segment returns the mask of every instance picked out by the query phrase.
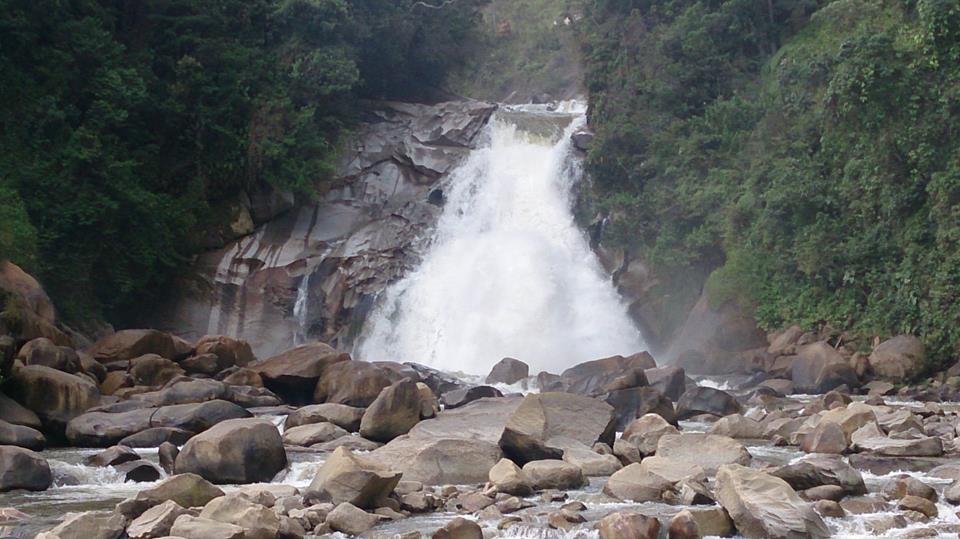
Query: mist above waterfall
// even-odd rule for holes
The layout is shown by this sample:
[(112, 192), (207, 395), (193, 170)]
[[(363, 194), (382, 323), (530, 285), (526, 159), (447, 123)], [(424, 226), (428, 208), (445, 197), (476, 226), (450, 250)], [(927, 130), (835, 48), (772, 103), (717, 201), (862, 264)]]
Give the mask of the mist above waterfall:
[[(377, 309), (368, 320), (356, 353), (358, 359), (420, 362), (449, 371), (484, 373), (503, 357), (513, 357), (529, 363), (533, 371), (546, 370), (556, 372), (582, 361), (611, 355), (633, 353), (647, 348), (573, 218), (570, 191), (578, 176), (578, 163), (571, 157), (569, 135), (586, 121), (581, 113), (534, 112), (528, 109), (498, 112), (487, 128), (488, 143), (472, 153), (445, 185), (446, 202), (432, 240), (426, 245), (420, 267), (386, 290)], [(552, 138), (541, 129), (546, 121), (560, 134)]]

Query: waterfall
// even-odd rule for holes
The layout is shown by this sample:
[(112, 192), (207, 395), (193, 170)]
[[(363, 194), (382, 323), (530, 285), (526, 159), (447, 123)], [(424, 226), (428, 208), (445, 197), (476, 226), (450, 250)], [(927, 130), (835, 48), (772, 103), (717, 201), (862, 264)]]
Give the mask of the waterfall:
[(308, 304), (309, 284), (310, 272), (305, 272), (298, 286), (296, 299), (294, 305), (293, 312), (297, 325), (294, 335), (294, 345), (297, 346), (304, 344), (307, 340), (308, 310)]
[[(447, 199), (433, 236), (425, 248), (419, 267), (384, 291), (377, 308), (368, 319), (355, 354), (363, 360), (416, 361), (449, 371), (485, 374), (494, 363), (507, 356), (523, 360), (535, 371), (557, 372), (576, 363), (616, 354), (628, 354), (647, 349), (608, 278), (603, 272), (572, 214), (571, 189), (577, 180), (579, 163), (571, 157), (570, 135), (586, 122), (582, 111), (550, 112), (543, 108), (525, 107), (499, 111), (487, 127), (486, 143), (470, 155), (443, 186)], [(544, 126), (554, 126), (554, 137), (544, 133)]]

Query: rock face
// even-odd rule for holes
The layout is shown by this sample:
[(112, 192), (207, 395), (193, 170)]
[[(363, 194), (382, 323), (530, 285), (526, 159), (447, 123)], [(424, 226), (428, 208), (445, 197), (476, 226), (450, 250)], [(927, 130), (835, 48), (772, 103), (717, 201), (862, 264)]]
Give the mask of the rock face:
[(18, 489), (37, 491), (45, 490), (51, 486), (53, 480), (50, 468), (45, 459), (38, 454), (30, 450), (13, 446), (0, 446), (0, 493)]
[(415, 382), (409, 379), (403, 379), (382, 390), (379, 395), (363, 414), (359, 431), (361, 435), (368, 439), (380, 442), (387, 442), (401, 435), (405, 434), (419, 422), (421, 409), (420, 400), (420, 393)]
[(247, 368), (259, 374), (266, 386), (289, 401), (296, 403), (308, 402), (311, 398), (318, 381), (329, 366), (339, 362), (350, 360), (349, 354), (342, 353), (323, 343), (319, 342), (296, 347), (257, 363), (250, 364)]
[(280, 435), (271, 422), (260, 419), (234, 419), (225, 421), (190, 439), (177, 456), (175, 467), (176, 473), (195, 473), (214, 483), (248, 483), (269, 481), (288, 464)]
[(399, 471), (391, 470), (376, 460), (356, 455), (346, 448), (341, 447), (336, 449), (319, 470), (305, 493), (306, 498), (331, 502), (335, 504), (349, 503), (362, 508), (373, 508), (378, 506), (396, 487), (402, 475)]
[(706, 289), (689, 313), (686, 320), (678, 331), (665, 356), (678, 358), (672, 364), (684, 368), (688, 374), (728, 374), (745, 371), (742, 353), (748, 350), (767, 347), (766, 334), (758, 328), (754, 319), (750, 316), (734, 301), (728, 301), (718, 306), (712, 305)]
[(870, 367), (875, 375), (893, 382), (902, 382), (916, 376), (924, 368), (926, 358), (925, 347), (916, 337), (909, 335), (901, 335), (883, 342), (875, 348), (869, 357)]
[(551, 441), (555, 438), (567, 438), (575, 440), (589, 447), (598, 441), (610, 444), (614, 435), (615, 419), (613, 407), (590, 397), (564, 393), (528, 394), (517, 409), (510, 415), (499, 441), (500, 446), (508, 457), (517, 462), (562, 458), (563, 448)]
[(796, 493), (785, 481), (760, 471), (733, 464), (721, 466), (717, 474), (715, 493), (718, 501), (729, 514), (740, 534), (749, 539), (773, 538), (786, 539), (827, 538), (831, 534), (822, 519)]
[(44, 366), (26, 366), (15, 371), (8, 386), (11, 396), (25, 407), (35, 412), (43, 423), (45, 431), (62, 435), (67, 423), (90, 408), (98, 404), (100, 394), (95, 384), (85, 377), (73, 375)]
[(369, 123), (358, 126), (355, 140), (344, 145), (334, 180), (317, 201), (279, 214), (289, 203), (272, 209), (284, 194), (250, 191), (250, 209), (257, 227), (250, 234), (198, 258), (195, 270), (207, 280), (203, 287), (180, 282), (172, 288), (172, 300), (154, 313), (150, 325), (195, 339), (206, 333), (232, 335), (250, 342), (257, 357), (270, 357), (297, 339), (319, 339), (347, 349), (372, 305), (374, 296), (416, 264), (413, 243), (436, 222), (441, 209), (431, 201), (431, 193), (437, 191), (447, 173), (464, 158), (495, 109), (494, 105), (472, 101), (423, 105), (387, 103), (368, 116)]
[(511, 358), (505, 358), (494, 365), (486, 379), (486, 383), (496, 383), (513, 384), (528, 377), (529, 375), (529, 366), (525, 363), (519, 360)]

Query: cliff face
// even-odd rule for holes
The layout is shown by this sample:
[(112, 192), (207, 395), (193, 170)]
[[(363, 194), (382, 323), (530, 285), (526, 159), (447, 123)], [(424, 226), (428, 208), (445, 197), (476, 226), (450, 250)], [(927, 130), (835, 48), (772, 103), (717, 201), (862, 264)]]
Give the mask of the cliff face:
[[(148, 324), (193, 339), (206, 334), (226, 334), (249, 340), (260, 358), (307, 339), (320, 339), (341, 347), (349, 347), (379, 291), (418, 262), (413, 247), (438, 218), (445, 175), (472, 149), (496, 106), (480, 102), (450, 102), (432, 106), (394, 103), (384, 104), (374, 112), (374, 118), (362, 126), (342, 154), (334, 187), (319, 195), (315, 202), (297, 207), (276, 216), (222, 248), (200, 255), (195, 264), (195, 279), (175, 285), (169, 303), (158, 308)], [(254, 208), (268, 204), (266, 200), (253, 203)]]

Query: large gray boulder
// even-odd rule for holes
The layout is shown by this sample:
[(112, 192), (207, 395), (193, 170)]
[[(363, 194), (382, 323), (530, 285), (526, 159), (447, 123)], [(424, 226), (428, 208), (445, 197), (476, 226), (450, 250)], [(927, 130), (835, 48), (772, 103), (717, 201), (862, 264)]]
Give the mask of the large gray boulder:
[(579, 488), (587, 484), (588, 482), (581, 469), (573, 464), (559, 460), (537, 460), (526, 463), (522, 469), (523, 473), (529, 480), (531, 485), (535, 490), (552, 489), (566, 490)]
[(702, 386), (695, 386), (687, 390), (680, 398), (676, 406), (676, 415), (678, 420), (683, 420), (697, 415), (708, 414), (721, 417), (742, 412), (742, 408), (735, 398), (727, 392), (718, 389)]
[(622, 500), (628, 500), (639, 503), (668, 501), (677, 497), (679, 488), (677, 484), (683, 481), (703, 482), (706, 478), (704, 469), (695, 463), (655, 456), (644, 459), (641, 463), (633, 463), (610, 476), (603, 488), (604, 493)]
[(258, 503), (254, 503), (246, 498), (242, 493), (232, 493), (212, 500), (204, 507), (199, 516), (201, 518), (238, 526), (244, 530), (244, 539), (276, 539), (280, 530), (280, 519), (274, 511)]
[(130, 523), (127, 528), (127, 533), (130, 539), (156, 539), (168, 536), (174, 523), (181, 515), (188, 514), (188, 511), (171, 499), (149, 509)]
[(36, 539), (119, 539), (124, 533), (125, 519), (119, 514), (101, 511), (90, 511), (70, 515), (61, 523), (49, 531), (39, 534)]
[(652, 369), (657, 367), (653, 358), (648, 352), (641, 352), (630, 356), (616, 356), (590, 361), (576, 365), (564, 371), (561, 375), (570, 392), (586, 395), (598, 395), (606, 391), (606, 387), (627, 372), (636, 369)]
[(40, 491), (45, 490), (51, 486), (53, 480), (50, 468), (46, 460), (40, 455), (28, 449), (14, 446), (0, 446), (0, 493), (20, 489), (32, 491)]
[(326, 523), (335, 531), (350, 535), (360, 535), (373, 527), (381, 520), (380, 516), (374, 514), (368, 513), (348, 502), (345, 502), (340, 504), (332, 511), (327, 516)]
[(862, 474), (838, 456), (812, 456), (781, 467), (772, 472), (773, 475), (784, 480), (793, 488), (798, 491), (825, 485), (833, 485), (841, 487), (846, 495), (861, 495), (867, 493)]
[(488, 476), (489, 480), (499, 492), (519, 496), (527, 496), (533, 493), (532, 482), (522, 469), (513, 462), (508, 459), (500, 459), (490, 470)]
[(656, 456), (669, 458), (701, 466), (708, 474), (712, 474), (722, 465), (734, 463), (744, 465), (750, 464), (751, 456), (745, 446), (730, 437), (699, 433), (682, 433), (661, 436), (658, 442)]
[(22, 404), (26, 408), (35, 412), (42, 422), (46, 433), (61, 437), (68, 422), (99, 403), (100, 394), (96, 385), (86, 377), (74, 375), (47, 367), (35, 365), (20, 368), (15, 371), (6, 386), (9, 390), (10, 396)]
[(674, 401), (678, 400), (686, 392), (686, 374), (683, 368), (672, 366), (666, 366), (657, 368), (644, 370), (648, 381), (649, 386), (654, 388), (661, 392), (665, 397)]
[(748, 539), (776, 538), (781, 539), (815, 539), (831, 537), (830, 531), (810, 505), (802, 500), (786, 481), (763, 472), (736, 464), (720, 466), (716, 476), (715, 494), (718, 502), (727, 511), (734, 522), (739, 533)]
[(510, 416), (499, 440), (499, 445), (506, 455), (517, 463), (525, 463), (532, 460), (561, 459), (563, 454), (562, 448), (550, 441), (555, 438), (571, 438), (591, 447), (598, 441), (612, 445), (616, 424), (613, 406), (592, 398), (568, 393), (528, 394)]
[(349, 354), (340, 352), (326, 344), (318, 342), (296, 347), (264, 360), (246, 365), (249, 369), (259, 374), (265, 386), (291, 403), (306, 403), (311, 401), (317, 382), (331, 365), (351, 360)]
[(262, 419), (232, 419), (223, 422), (190, 439), (177, 456), (175, 467), (176, 473), (194, 473), (214, 483), (241, 483), (268, 482), (280, 471), (286, 467), (287, 459), (280, 434), (270, 421)]
[(529, 375), (529, 366), (522, 361), (508, 357), (504, 358), (494, 365), (486, 379), (486, 384), (494, 383), (513, 384), (528, 377)]
[(441, 438), (407, 435), (395, 439), (386, 445), (372, 452), (371, 457), (403, 473), (405, 480), (417, 481), (430, 485), (481, 483), (486, 480), (489, 469), (502, 458), (503, 454), (497, 444), (485, 440), (447, 437)]
[(901, 383), (917, 376), (926, 366), (926, 354), (924, 345), (919, 339), (911, 335), (900, 335), (880, 343), (869, 356), (869, 364), (875, 376), (892, 382)]
[(212, 500), (224, 495), (223, 491), (198, 475), (191, 473), (183, 473), (171, 477), (153, 487), (139, 491), (135, 497), (124, 501), (117, 505), (116, 511), (131, 520), (140, 516), (149, 509), (168, 501), (172, 501), (185, 508), (204, 506)]
[(626, 462), (640, 462), (643, 457), (652, 455), (656, 452), (659, 441), (662, 436), (672, 434), (679, 434), (678, 430), (661, 416), (657, 414), (647, 414), (630, 423), (616, 441), (613, 447), (614, 454)]
[(336, 504), (349, 503), (362, 508), (372, 508), (380, 506), (393, 491), (403, 474), (384, 465), (379, 459), (363, 457), (355, 454), (344, 446), (335, 450), (319, 470), (303, 495), (310, 500), (329, 502)]
[(18, 446), (36, 451), (40, 451), (44, 448), (46, 441), (42, 433), (32, 428), (13, 424), (0, 420), (0, 446), (5, 445)]
[(201, 403), (165, 406), (158, 408), (145, 408), (116, 413), (100, 412), (90, 412), (76, 417), (67, 424), (66, 436), (72, 445), (81, 446), (106, 447), (112, 445), (127, 437), (152, 428), (163, 427), (174, 428), (196, 433), (204, 431), (226, 420), (252, 417), (251, 413), (236, 404), (221, 400), (214, 400)]
[(362, 417), (359, 432), (363, 437), (380, 442), (387, 442), (410, 431), (420, 420), (421, 404), (420, 393), (415, 382), (405, 378), (383, 389), (378, 396), (365, 411)]

